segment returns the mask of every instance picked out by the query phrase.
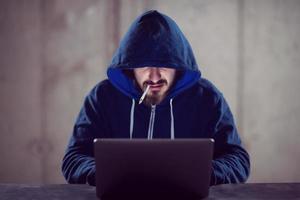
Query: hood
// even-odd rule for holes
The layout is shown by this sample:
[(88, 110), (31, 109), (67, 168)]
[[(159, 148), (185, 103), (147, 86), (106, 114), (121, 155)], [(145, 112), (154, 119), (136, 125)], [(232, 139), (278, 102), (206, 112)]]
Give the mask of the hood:
[(197, 82), (201, 75), (190, 45), (185, 37), (175, 22), (169, 17), (157, 11), (153, 10), (145, 13), (138, 17), (132, 24), (122, 40), (117, 50), (113, 56), (111, 63), (108, 68), (107, 73), (109, 79), (113, 85), (123, 93), (131, 98), (137, 99), (140, 98), (141, 93), (135, 86), (131, 78), (124, 74), (122, 70), (149, 66), (156, 67), (164, 67), (173, 68), (184, 72), (180, 79), (172, 86), (167, 98), (172, 98)]

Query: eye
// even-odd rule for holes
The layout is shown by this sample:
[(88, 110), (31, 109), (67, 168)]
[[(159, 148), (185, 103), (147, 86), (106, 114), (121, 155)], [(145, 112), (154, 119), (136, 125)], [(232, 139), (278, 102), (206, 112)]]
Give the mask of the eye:
[(145, 71), (149, 70), (150, 67), (144, 67), (140, 68), (137, 68), (144, 72)]
[(142, 73), (148, 70), (148, 67), (142, 67), (140, 68), (135, 68), (134, 70), (138, 73)]
[(160, 68), (161, 71), (166, 72), (171, 72), (176, 70), (172, 68), (168, 68), (164, 67), (165, 68)]

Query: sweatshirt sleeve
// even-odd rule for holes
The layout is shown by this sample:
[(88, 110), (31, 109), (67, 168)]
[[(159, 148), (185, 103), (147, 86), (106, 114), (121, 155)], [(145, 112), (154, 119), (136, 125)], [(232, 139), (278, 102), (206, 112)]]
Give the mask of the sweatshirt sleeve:
[(86, 98), (75, 123), (71, 137), (63, 158), (62, 165), (62, 171), (64, 176), (68, 183), (79, 184), (83, 184), (87, 183), (91, 185), (95, 185), (95, 163), (93, 149), (93, 139), (99, 137), (103, 137), (105, 130), (104, 119), (102, 110), (100, 110), (100, 102), (97, 96), (97, 88), (96, 86)]
[(211, 185), (215, 185), (229, 183), (242, 183), (246, 181), (249, 175), (250, 171), (250, 161), (249, 156), (245, 149), (241, 145), (241, 141), (234, 123), (233, 117), (229, 107), (226, 101), (221, 94), (216, 104), (215, 110), (213, 114), (213, 118), (210, 124), (210, 130), (213, 134), (213, 138), (215, 141), (214, 153), (212, 165)]

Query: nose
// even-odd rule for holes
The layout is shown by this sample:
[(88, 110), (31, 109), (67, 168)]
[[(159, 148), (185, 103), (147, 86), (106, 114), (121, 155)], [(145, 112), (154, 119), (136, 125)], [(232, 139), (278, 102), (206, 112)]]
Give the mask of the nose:
[(161, 79), (161, 74), (159, 68), (155, 67), (152, 67), (148, 69), (150, 70), (149, 73), (149, 78), (152, 82), (156, 83), (157, 82)]

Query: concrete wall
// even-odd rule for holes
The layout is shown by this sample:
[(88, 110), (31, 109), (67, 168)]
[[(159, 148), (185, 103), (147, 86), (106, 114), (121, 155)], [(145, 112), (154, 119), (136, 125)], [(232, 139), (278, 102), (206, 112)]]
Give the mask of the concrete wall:
[[(40, 143), (41, 134), (41, 120), (42, 116), (41, 109), (41, 97), (40, 93), (41, 89), (41, 55), (40, 38), (41, 36), (40, 29), (39, 6), (38, 1), (32, 1), (32, 4), (20, 4), (10, 1), (5, 2), (1, 1), (0, 6), (0, 90), (1, 97), (0, 102), (0, 132), (1, 136), (0, 143), (0, 181), (3, 182), (12, 181), (10, 182), (19, 181), (30, 182), (41, 181), (41, 175), (43, 170), (41, 160), (41, 155), (42, 147)], [(18, 15), (15, 11), (18, 10)]]
[(271, 3), (266, 0), (258, 4), (251, 1), (246, 1), (245, 5), (244, 58), (244, 92), (243, 113), (244, 135), (248, 142), (253, 164), (251, 181), (278, 181), (300, 182), (300, 172), (299, 170), (300, 162), (299, 156), (300, 152), (300, 96), (298, 92), (300, 87), (300, 1), (293, 0), (285, 1), (274, 1)]
[(33, 183), (64, 183), (60, 170), (61, 160), (76, 117), (86, 94), (96, 83), (106, 77), (105, 70), (121, 36), (123, 35), (134, 18), (146, 9), (157, 9), (172, 17), (185, 33), (192, 46), (203, 76), (209, 79), (222, 91), (232, 110), (245, 146), (251, 155), (252, 172), (249, 182), (275, 182), (300, 181), (299, 165), (300, 161), (297, 157), (300, 152), (299, 122), (300, 116), (299, 90), (300, 37), (300, 0), (264, 0), (260, 1), (240, 0), (206, 1), (193, 0), (189, 1), (169, 0), (160, 1), (138, 0), (76, 0), (72, 1), (62, 0), (43, 1), (35, 0), (5, 0), (0, 2), (0, 138), (0, 182)]

